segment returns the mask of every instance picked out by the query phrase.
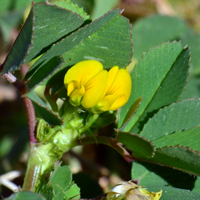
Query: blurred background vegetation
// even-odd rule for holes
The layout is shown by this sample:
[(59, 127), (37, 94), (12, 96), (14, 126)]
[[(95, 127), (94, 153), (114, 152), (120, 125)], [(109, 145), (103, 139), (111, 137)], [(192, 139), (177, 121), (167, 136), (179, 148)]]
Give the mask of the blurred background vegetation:
[[(186, 90), (181, 99), (200, 98), (200, 1), (198, 0), (102, 0), (70, 0), (74, 3), (83, 8), (91, 17), (93, 21), (113, 8), (119, 8), (123, 11), (122, 14), (129, 19), (132, 24), (133, 46), (134, 53), (133, 60), (129, 67), (129, 71), (133, 70), (135, 64), (141, 58), (142, 54), (150, 48), (164, 42), (176, 40), (181, 41), (183, 46), (188, 45), (191, 49), (191, 73)], [(126, 162), (113, 150), (106, 146), (94, 144), (76, 148), (63, 156), (62, 160), (62, 164), (69, 164), (74, 175), (74, 180), (81, 189), (82, 197), (90, 198), (101, 194), (107, 191), (112, 185), (117, 183), (122, 180), (127, 181), (131, 179), (131, 164)], [(28, 129), (27, 118), (24, 104), (20, 96), (14, 87), (0, 76), (0, 175), (15, 170), (20, 170), (21, 175), (12, 181), (17, 185), (22, 186), (24, 175), (28, 154)], [(0, 0), (0, 64), (4, 61), (24, 22), (24, 14), (31, 4), (31, 0)], [(114, 136), (113, 128), (116, 124), (112, 124), (107, 127), (100, 129), (99, 134), (108, 136)], [(21, 70), (15, 73), (15, 76), (21, 79), (29, 68), (28, 64), (21, 66)], [(0, 184), (0, 191), (1, 197), (7, 197), (13, 192)], [(38, 87), (37, 91), (43, 98), (43, 87)], [(36, 4), (45, 0), (35, 0)]]

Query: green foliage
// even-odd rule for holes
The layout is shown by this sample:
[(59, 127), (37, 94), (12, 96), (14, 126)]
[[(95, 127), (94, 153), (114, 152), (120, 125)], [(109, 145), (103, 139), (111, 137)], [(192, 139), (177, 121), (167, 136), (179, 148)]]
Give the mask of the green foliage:
[(200, 122), (199, 121), (199, 106), (200, 100), (198, 99), (195, 99), (191, 100), (187, 100), (176, 103), (173, 104), (162, 109), (158, 111), (159, 112), (152, 117), (144, 127), (145, 128), (141, 131), (141, 135), (153, 141), (154, 141), (161, 138), (166, 138), (173, 135), (178, 131), (187, 131), (187, 130), (197, 126)]
[(83, 22), (83, 18), (81, 17), (77, 14), (72, 12), (73, 11), (63, 9), (50, 4), (46, 5), (47, 4), (37, 4), (33, 5), (33, 7), (35, 15), (33, 19), (34, 23), (33, 30), (33, 42), (32, 40), (33, 45), (31, 48), (29, 53), (26, 59), (26, 63), (32, 59), (43, 51), (44, 48), (48, 48), (48, 46), (52, 44), (62, 37), (68, 34), (73, 31), (80, 26)]
[[(61, 69), (71, 66), (80, 61), (87, 59), (92, 59), (97, 60), (102, 62), (106, 70), (116, 65), (122, 68), (128, 65), (130, 61), (131, 54), (131, 48), (132, 42), (126, 38), (130, 38), (130, 26), (127, 20), (119, 14), (119, 10), (115, 10), (110, 12), (102, 18), (82, 28), (70, 35), (65, 38), (59, 42), (52, 46), (52, 48), (34, 64), (27, 74), (25, 78), (26, 80), (31, 79), (32, 75), (37, 71), (41, 64), (48, 62), (52, 58), (58, 55), (62, 55), (65, 60), (65, 64), (63, 65)], [(63, 79), (58, 78), (63, 83)], [(121, 26), (120, 31), (117, 27)], [(56, 81), (56, 85), (60, 84)], [(57, 75), (60, 76), (60, 74)]]
[(34, 91), (32, 91), (26, 94), (26, 96), (30, 99), (31, 99), (36, 110), (39, 115), (46, 121), (51, 125), (59, 125), (63, 123), (62, 119), (57, 115), (59, 114), (54, 113), (52, 110), (47, 107), (47, 106)]
[[(77, 28), (83, 23), (83, 19), (78, 15), (70, 11), (57, 7), (53, 5), (41, 4), (33, 4), (29, 16), (21, 32), (12, 48), (10, 53), (5, 62), (3, 70), (1, 73), (4, 73), (9, 71), (13, 71), (17, 70), (22, 63), (26, 60), (27, 62), (38, 56), (54, 42), (55, 42), (62, 37), (66, 35)], [(67, 24), (64, 27), (63, 24)], [(69, 22), (73, 21), (73, 23)]]
[(176, 169), (190, 173), (198, 176), (200, 175), (199, 170), (200, 162), (199, 156), (199, 152), (196, 152), (188, 147), (182, 146), (176, 145), (178, 146), (174, 146), (159, 148), (158, 147), (154, 157), (149, 159), (149, 161), (156, 163)]
[(176, 188), (188, 189), (191, 190), (194, 186), (196, 179), (195, 177), (185, 173), (166, 167), (154, 164), (142, 162), (134, 162), (132, 165), (131, 178), (136, 181), (138, 181), (139, 185), (142, 185), (143, 187), (147, 187), (147, 185), (160, 185), (164, 186), (168, 185), (172, 186)]
[(130, 108), (126, 114), (125, 118), (120, 128), (120, 130), (123, 130), (126, 125), (131, 119), (133, 116), (137, 111), (141, 103), (142, 99), (142, 97), (141, 97), (137, 99), (136, 100)]
[(94, 6), (95, 2), (95, 0), (71, 0), (72, 3), (78, 5), (79, 8), (83, 8), (84, 11), (89, 14), (93, 11)]
[(143, 100), (137, 112), (124, 129), (124, 131), (130, 131), (135, 133), (139, 133), (144, 123), (146, 123), (149, 117), (151, 117), (155, 111), (162, 107), (170, 104), (177, 101), (182, 93), (185, 87), (189, 73), (189, 52), (188, 48), (182, 50), (181, 44), (176, 42), (171, 43), (164, 43), (157, 47), (152, 48), (144, 55), (140, 61), (135, 67), (131, 75), (132, 81), (132, 92), (128, 102), (120, 111), (119, 118), (119, 126), (121, 126), (127, 111), (132, 105), (132, 103), (136, 101), (136, 99), (142, 96)]
[(31, 90), (41, 83), (48, 77), (52, 75), (57, 69), (61, 67), (64, 62), (63, 58), (59, 56), (56, 56), (53, 58), (43, 65), (42, 64), (34, 74), (29, 82), (27, 83), (29, 91)]
[(198, 199), (200, 198), (200, 194), (192, 191), (186, 190), (178, 189), (171, 187), (156, 185), (153, 186), (149, 185), (147, 186), (150, 191), (156, 191), (158, 187), (159, 188), (163, 191), (163, 193), (161, 199), (162, 200), (166, 200), (173, 199), (175, 198), (176, 200), (191, 199), (191, 200), (194, 199)]
[(74, 4), (69, 0), (52, 0), (50, 3), (57, 5), (59, 7), (61, 7), (67, 9), (80, 15), (85, 20), (89, 19), (89, 17), (83, 10), (83, 8), (81, 8)]
[(172, 41), (176, 39), (180, 39), (181, 35), (182, 35), (187, 31), (187, 27), (184, 21), (174, 17), (156, 15), (152, 15), (154, 16), (147, 17), (143, 19), (139, 20), (133, 25), (132, 30), (134, 45), (134, 55), (132, 56), (138, 60), (142, 57), (143, 53), (147, 51), (147, 50), (164, 42)]
[[(200, 179), (190, 175), (200, 176), (200, 149), (199, 145), (200, 139), (200, 100), (190, 97), (200, 97), (199, 86), (200, 63), (199, 52), (200, 35), (193, 33), (183, 20), (173, 17), (155, 15), (138, 20), (132, 27), (132, 38), (128, 20), (122, 16), (119, 9), (113, 10), (98, 18), (101, 15), (105, 13), (105, 1), (95, 1), (82, 2), (83, 6), (89, 5), (88, 10), (94, 8), (91, 19), (99, 18), (91, 23), (86, 12), (73, 3), (81, 4), (80, 0), (74, 1), (54, 0), (49, 3), (38, 4), (34, 3), (18, 37), (1, 67), (1, 74), (18, 70), (23, 63), (27, 63), (36, 58), (35, 62), (24, 77), (23, 84), (27, 89), (24, 95), (31, 99), (37, 113), (41, 118), (47, 122), (48, 126), (41, 127), (37, 125), (36, 130), (46, 132), (37, 134), (37, 138), (41, 142), (34, 146), (31, 155), (37, 155), (39, 160), (40, 155), (38, 149), (46, 149), (45, 155), (53, 162), (44, 164), (46, 168), (44, 174), (36, 174), (37, 177), (42, 177), (52, 168), (52, 163), (67, 150), (86, 141), (83, 145), (91, 142), (93, 137), (95, 143), (102, 143), (114, 148), (128, 161), (136, 160), (132, 166), (132, 179), (136, 180), (150, 191), (164, 190), (161, 199), (200, 199)], [(118, 113), (111, 111), (96, 115), (81, 107), (76, 108), (69, 104), (66, 90), (63, 86), (63, 77), (69, 68), (80, 61), (93, 59), (101, 62), (106, 70), (116, 65), (124, 69), (132, 59), (138, 61), (131, 74), (132, 84), (132, 89), (130, 98), (126, 105), (122, 107)], [(80, 188), (72, 181), (72, 174), (68, 166), (59, 165), (43, 186), (36, 190), (39, 194), (23, 191), (13, 195), (7, 200), (28, 199), (43, 200), (80, 199)], [(19, 21), (20, 13), (14, 13), (16, 20), (6, 19), (11, 1), (2, 2), (0, 4), (0, 9), (4, 14), (0, 16), (1, 25), (5, 34), (11, 27)], [(117, 115), (117, 123), (116, 138), (99, 137), (93, 134), (100, 127), (107, 126), (115, 121)], [(49, 92), (49, 96), (45, 93), (47, 101), (43, 101), (33, 90), (40, 85), (44, 85)], [(107, 10), (118, 2), (114, 0), (109, 2)], [(21, 6), (25, 9), (27, 2), (21, 1)], [(13, 8), (17, 9), (20, 1), (17, 1)], [(190, 59), (192, 76), (189, 78)], [(134, 44), (134, 53), (132, 58), (132, 40)], [(58, 99), (63, 101), (61, 105), (56, 104)], [(43, 140), (45, 133), (50, 138)], [(60, 128), (62, 124), (62, 129), (56, 129), (55, 125)], [(53, 134), (49, 131), (55, 128)], [(32, 167), (29, 161), (28, 168)], [(129, 152), (122, 147), (128, 148)]]
[(101, 114), (100, 115), (98, 118), (99, 119), (92, 124), (92, 127), (97, 127), (95, 128), (107, 126), (115, 121), (116, 118), (115, 113), (111, 112), (113, 111), (109, 112), (110, 111), (106, 112), (105, 112)]
[(158, 139), (154, 140), (154, 143), (156, 147), (162, 147), (171, 145), (175, 146), (175, 145), (179, 144), (183, 146), (188, 146), (195, 150), (196, 151), (200, 151), (200, 148), (196, 141), (198, 141), (199, 137), (199, 135), (200, 127), (198, 126), (184, 131), (179, 131), (175, 132), (172, 134), (164, 136)]
[(152, 142), (137, 134), (133, 134), (124, 132), (118, 132), (117, 140), (127, 146), (134, 152), (133, 155), (136, 156), (144, 156), (144, 155), (148, 157), (152, 157), (153, 156), (155, 151), (154, 144)]
[(32, 36), (33, 24), (33, 20), (32, 20), (34, 16), (33, 9), (30, 12), (29, 16), (27, 19), (23, 29), (22, 29), (20, 34), (14, 44), (8, 56), (4, 62), (3, 66), (3, 70), (1, 72), (2, 74), (7, 72), (11, 70), (12, 71), (18, 70), (20, 66), (23, 62), (31, 45)]
[(19, 192), (12, 195), (8, 198), (5, 199), (8, 200), (24, 200), (28, 199), (35, 200), (47, 200), (43, 197), (41, 197), (43, 196), (32, 192), (22, 191), (23, 192)]
[[(198, 152), (194, 152), (200, 150), (198, 144), (199, 136), (199, 127), (198, 129), (199, 121), (199, 113), (198, 109), (199, 105), (199, 99), (189, 100), (176, 103), (162, 109), (150, 119), (141, 132), (141, 135), (153, 141), (157, 149), (156, 154), (151, 160), (158, 162), (167, 166), (172, 166), (181, 170), (191, 172), (189, 173), (199, 174), (199, 156)], [(184, 147), (189, 146), (190, 148)]]
[(193, 191), (200, 193), (200, 178), (198, 176), (197, 179), (195, 183), (195, 187), (194, 187)]
[[(147, 188), (151, 191), (155, 191), (159, 188), (163, 190), (162, 198), (160, 199), (165, 199), (174, 198), (176, 192), (176, 199), (183, 199), (187, 198), (190, 199), (198, 199), (199, 195), (198, 191), (192, 192), (188, 190), (191, 190), (197, 183), (196, 178), (188, 174), (165, 167), (153, 164), (141, 162), (134, 162), (132, 166), (132, 171), (131, 175), (133, 180), (137, 180), (140, 186), (141, 185)], [(178, 188), (182, 188), (182, 190), (180, 189), (176, 189)]]
[[(20, 21), (23, 16), (23, 11), (28, 7), (26, 6), (30, 6), (30, 2), (26, 0), (14, 0), (16, 1), (10, 0), (4, 0), (0, 1), (0, 28), (3, 40), (3, 45), (1, 44), (4, 48), (4, 43), (8, 44), (10, 41), (10, 37), (13, 27), (17, 27), (19, 25)], [(36, 0), (33, 2), (37, 3), (44, 2), (44, 0)]]
[(61, 200), (75, 199), (79, 199), (80, 197), (80, 190), (77, 186), (72, 180), (72, 174), (68, 166), (61, 166), (59, 165), (55, 170), (52, 175), (49, 181), (42, 191), (40, 193), (48, 200), (56, 200), (63, 199)]

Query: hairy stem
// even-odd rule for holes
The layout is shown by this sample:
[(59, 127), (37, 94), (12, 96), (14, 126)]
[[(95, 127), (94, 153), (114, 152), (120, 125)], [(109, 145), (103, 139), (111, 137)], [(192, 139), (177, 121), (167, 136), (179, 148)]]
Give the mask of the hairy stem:
[[(23, 98), (27, 112), (28, 117), (29, 131), (29, 135), (30, 143), (37, 143), (35, 136), (34, 132), (35, 134), (36, 121), (35, 110), (33, 105), (30, 99), (29, 99), (25, 96), (23, 96)], [(26, 85), (18, 80), (17, 79), (14, 75), (9, 72), (2, 75), (6, 80), (12, 84), (17, 88), (21, 95), (25, 94), (27, 92)]]
[(37, 143), (37, 141), (35, 137), (36, 120), (35, 111), (34, 107), (30, 99), (29, 99), (25, 96), (23, 96), (23, 98), (27, 112), (28, 117), (29, 131), (29, 139), (30, 143)]

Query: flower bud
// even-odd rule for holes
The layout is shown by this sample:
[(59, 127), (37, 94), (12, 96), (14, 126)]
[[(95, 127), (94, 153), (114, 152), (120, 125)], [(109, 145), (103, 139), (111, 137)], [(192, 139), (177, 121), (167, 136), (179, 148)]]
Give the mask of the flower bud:
[(131, 181), (127, 181), (129, 182), (120, 182), (118, 185), (114, 186), (110, 192), (108, 192), (106, 199), (107, 200), (114, 200), (112, 199), (121, 200), (155, 200), (159, 200), (162, 194), (162, 190), (158, 192), (148, 192), (146, 189), (142, 188)]

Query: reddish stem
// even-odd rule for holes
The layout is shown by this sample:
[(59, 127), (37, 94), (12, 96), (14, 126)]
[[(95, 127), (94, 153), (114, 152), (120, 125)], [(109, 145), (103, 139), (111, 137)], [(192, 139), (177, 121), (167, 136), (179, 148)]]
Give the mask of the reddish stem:
[[(37, 143), (37, 141), (35, 137), (36, 118), (35, 114), (35, 110), (33, 105), (30, 99), (29, 99), (25, 96), (21, 97), (23, 98), (27, 112), (28, 117), (29, 131), (29, 135), (30, 143)], [(26, 85), (22, 82), (21, 82), (13, 75), (9, 72), (2, 75), (6, 80), (12, 84), (17, 88), (21, 95), (25, 94), (27, 92), (26, 87)]]
[(35, 137), (35, 133), (36, 121), (35, 110), (33, 105), (30, 99), (29, 99), (25, 96), (23, 96), (23, 98), (27, 112), (28, 117), (29, 131), (29, 137), (30, 143), (37, 143), (37, 141)]

